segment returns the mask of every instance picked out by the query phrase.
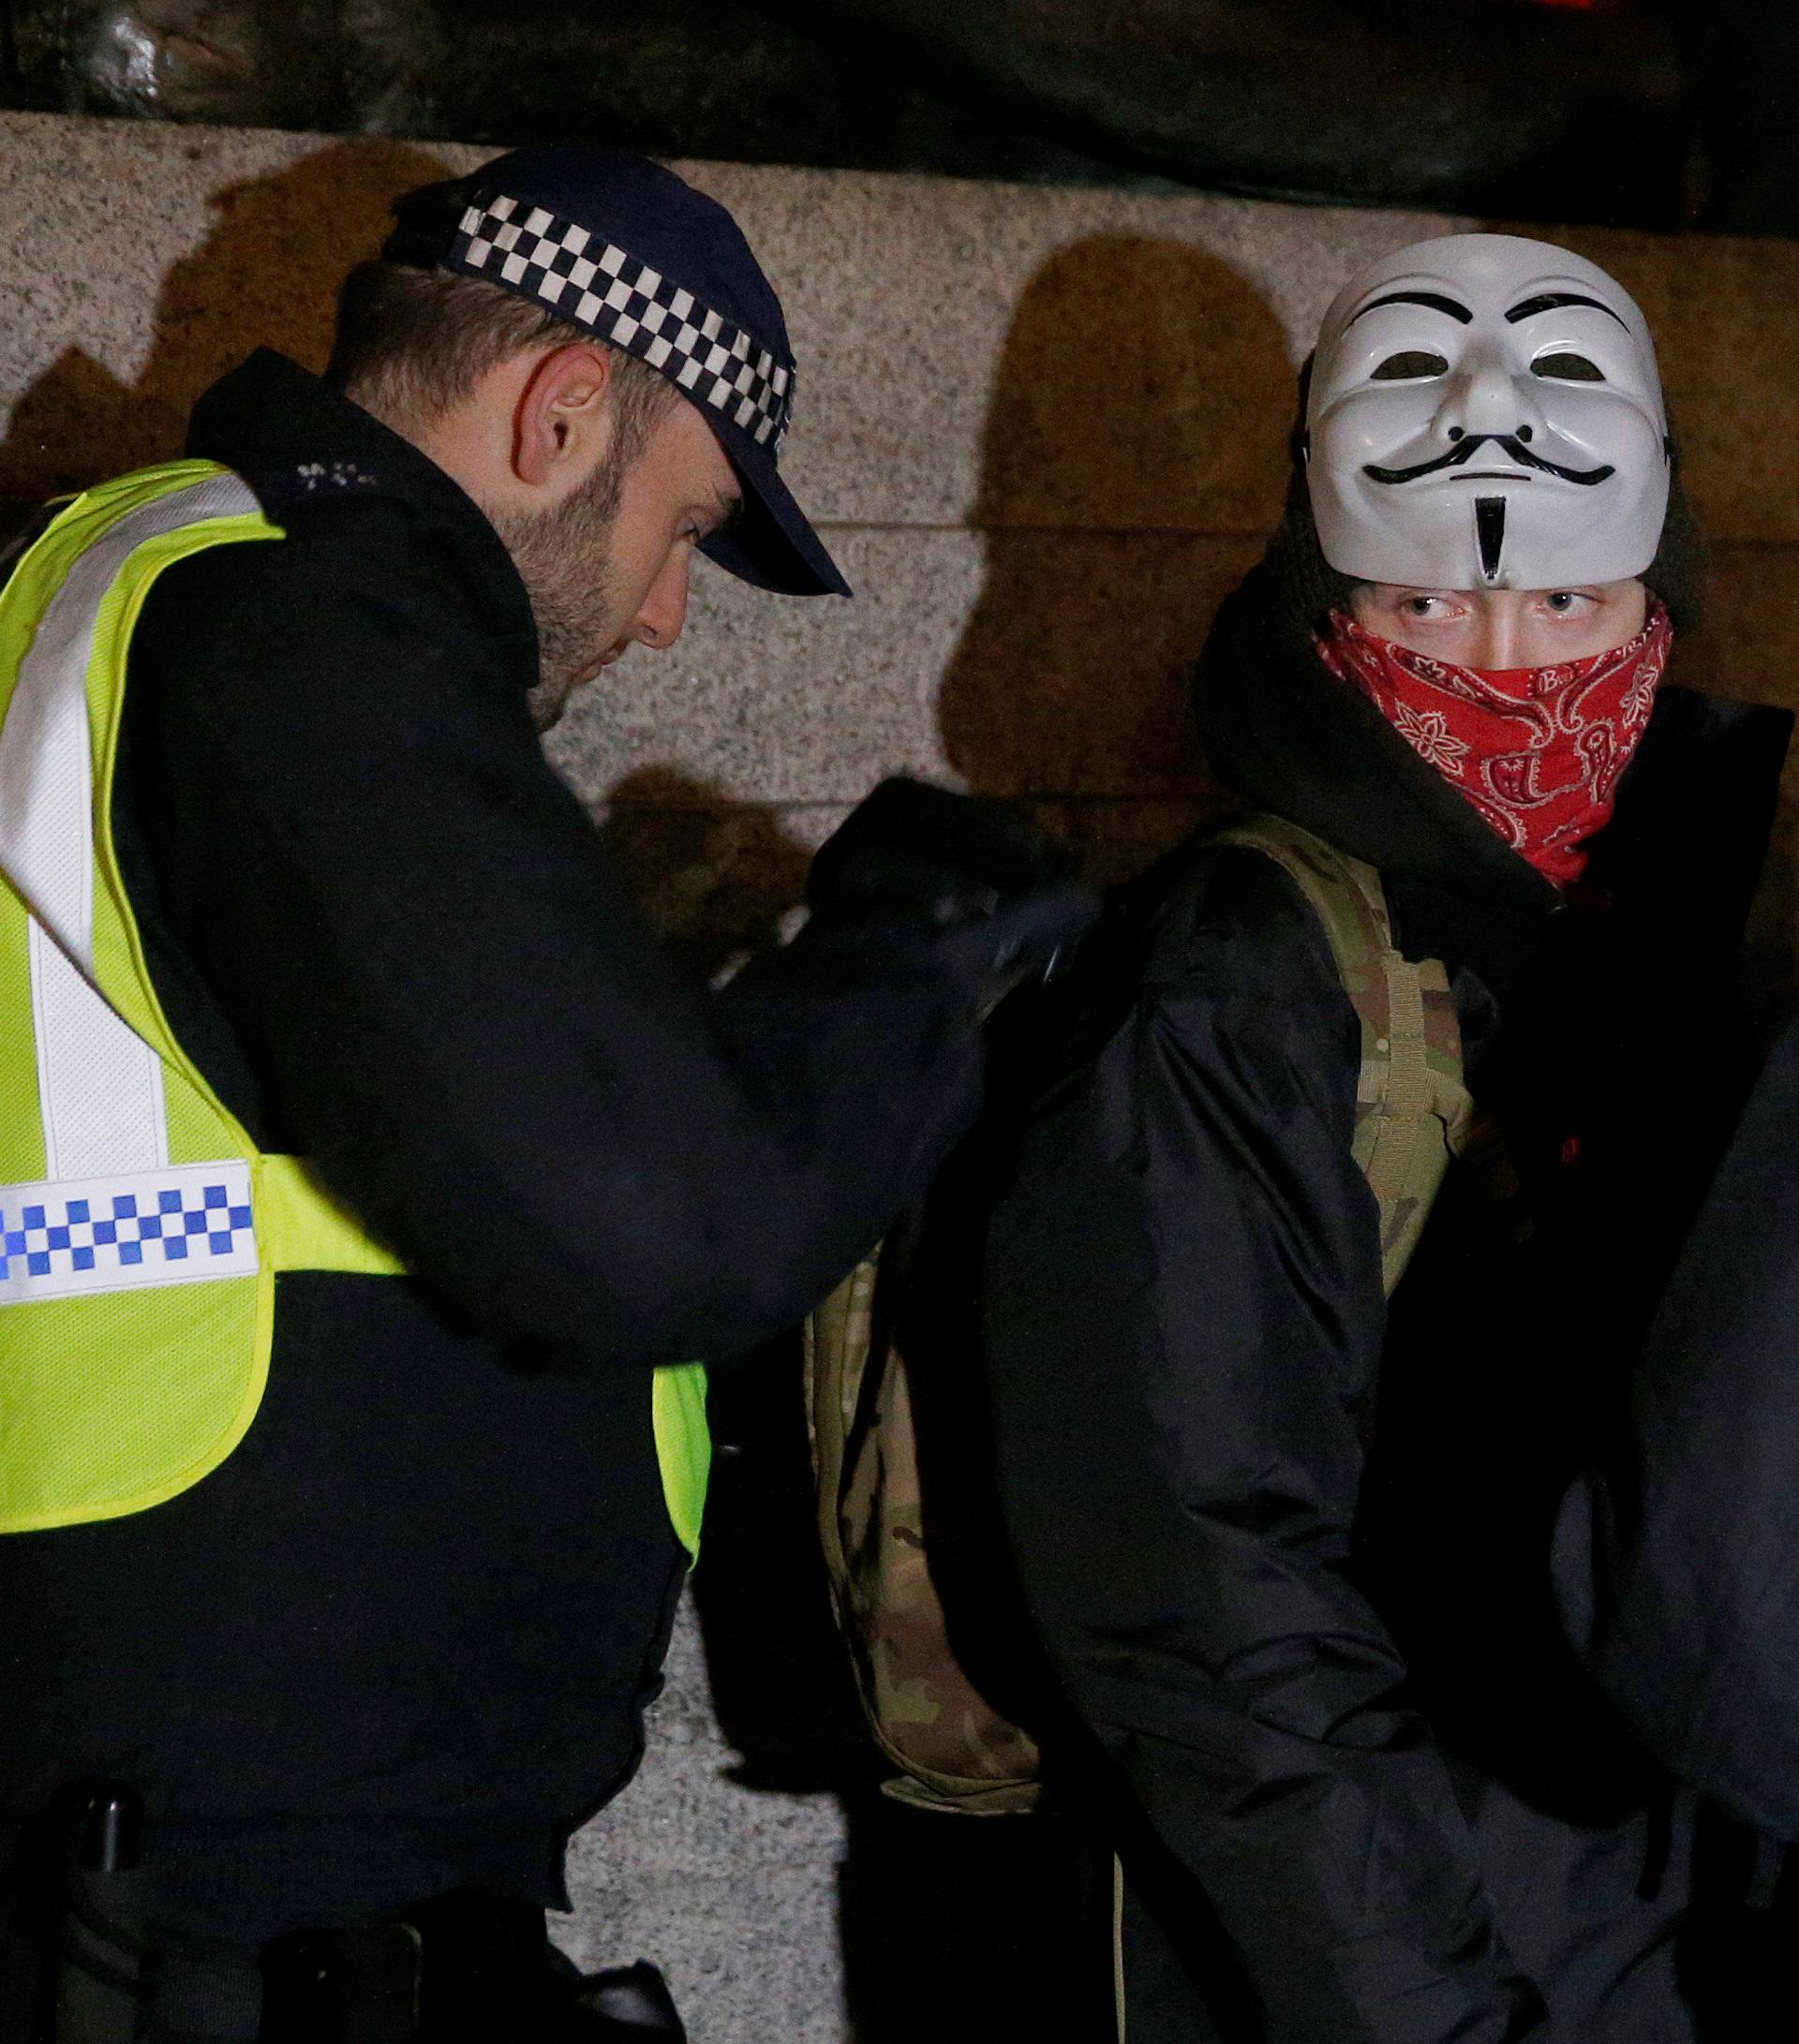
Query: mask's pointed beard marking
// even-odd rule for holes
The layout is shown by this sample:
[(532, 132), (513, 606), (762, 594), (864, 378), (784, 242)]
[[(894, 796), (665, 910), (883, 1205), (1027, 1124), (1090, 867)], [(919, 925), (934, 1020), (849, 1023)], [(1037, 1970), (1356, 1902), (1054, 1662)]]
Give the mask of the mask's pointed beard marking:
[(1507, 506), (1503, 497), (1482, 497), (1476, 500), (1475, 510), (1477, 540), (1482, 575), (1489, 584), (1495, 584), (1499, 576), (1504, 547)]

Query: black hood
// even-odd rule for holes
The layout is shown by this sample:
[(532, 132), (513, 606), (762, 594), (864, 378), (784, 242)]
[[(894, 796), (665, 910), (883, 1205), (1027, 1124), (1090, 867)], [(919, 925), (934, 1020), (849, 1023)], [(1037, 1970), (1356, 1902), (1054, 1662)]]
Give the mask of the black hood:
[[(1461, 959), (1494, 985), (1509, 979), (1564, 901), (1559, 890), (1501, 839), (1461, 795), (1405, 743), (1363, 695), (1331, 674), (1318, 656), (1315, 636), (1332, 610), (1348, 610), (1352, 585), (1322, 558), (1301, 469), (1297, 462), (1285, 518), (1262, 560), (1221, 608), (1194, 673), (1197, 723), (1215, 778), (1242, 803), (1284, 816), (1381, 869), (1407, 954)], [(1791, 720), (1785, 712), (1713, 700), (1664, 683), (1640, 748), (1619, 782), (1614, 819), (1596, 842), (1588, 877), (1602, 894), (1632, 896), (1653, 916), (1682, 901), (1713, 936), (1742, 925), (1763, 853)], [(1697, 617), (1702, 555), (1685, 501), (1676, 488), (1661, 553), (1644, 578), (1681, 628)]]
[(1331, 608), (1346, 607), (1349, 585), (1319, 555), (1301, 486), (1265, 557), (1221, 607), (1195, 672), (1195, 704), (1199, 733), (1216, 779), (1249, 806), (1282, 815), (1392, 877), (1423, 881), (1530, 918), (1549, 914), (1560, 901), (1556, 888), (1497, 837), (1474, 809), (1390, 728), (1373, 704), (1324, 667), (1314, 636)]

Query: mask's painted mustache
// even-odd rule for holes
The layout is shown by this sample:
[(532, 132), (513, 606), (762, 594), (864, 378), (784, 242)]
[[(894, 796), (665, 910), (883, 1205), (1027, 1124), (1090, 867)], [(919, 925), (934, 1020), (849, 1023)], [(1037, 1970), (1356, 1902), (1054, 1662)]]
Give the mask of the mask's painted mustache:
[(1491, 441), (1502, 449), (1510, 461), (1546, 473), (1576, 485), (1590, 486), (1602, 482), (1616, 472), (1611, 464), (1583, 471), (1554, 463), (1536, 453), (1510, 435), (1486, 434), (1465, 437), (1444, 455), (1406, 468), (1388, 468), (1367, 464), (1363, 472), (1376, 481), (1387, 484), (1402, 484), (1467, 464), (1478, 450)]

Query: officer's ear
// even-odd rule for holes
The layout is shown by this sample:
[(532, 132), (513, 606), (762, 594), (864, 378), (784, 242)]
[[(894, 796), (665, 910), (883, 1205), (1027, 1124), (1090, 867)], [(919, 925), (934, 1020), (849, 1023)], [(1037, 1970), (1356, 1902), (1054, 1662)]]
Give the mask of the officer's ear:
[(608, 351), (601, 347), (572, 344), (549, 349), (537, 363), (520, 393), (513, 415), (512, 466), (517, 481), (559, 501), (589, 476), (610, 443), (612, 425), (610, 393), (612, 368)]

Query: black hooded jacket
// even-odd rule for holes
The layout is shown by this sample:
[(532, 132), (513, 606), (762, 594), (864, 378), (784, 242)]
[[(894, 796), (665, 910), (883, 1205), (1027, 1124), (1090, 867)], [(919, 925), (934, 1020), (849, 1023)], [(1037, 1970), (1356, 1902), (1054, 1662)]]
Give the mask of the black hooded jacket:
[(985, 1322), (1003, 1493), (1028, 1598), (1123, 1842), (1127, 1872), (1194, 2002), (1132, 2008), (1131, 2036), (1311, 2044), (1673, 2038), (1687, 2034), (1643, 1984), (1665, 1963), (1679, 1869), (1642, 1905), (1651, 1777), (1578, 1665), (1550, 1589), (1555, 1502), (1604, 1437), (1659, 1282), (1736, 1111), (1753, 1062), (1732, 1000), (1735, 955), (1762, 854), (1790, 719), (1665, 687), (1575, 905), (1563, 899), (1322, 663), (1266, 566), (1222, 611), (1198, 673), (1198, 716), (1215, 773), (1248, 807), (1279, 812), (1382, 869), (1402, 949), (1450, 967), (1471, 1087), (1505, 1130), (1535, 1223), (1529, 1237), (1452, 1173), (1390, 1311), (1382, 1295), (1375, 1203), (1350, 1156), (1360, 1035), (1325, 940), (1291, 881), (1257, 852), (1195, 840), (1126, 894), (1063, 992), (988, 1238)]

